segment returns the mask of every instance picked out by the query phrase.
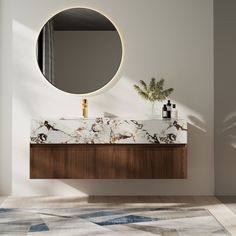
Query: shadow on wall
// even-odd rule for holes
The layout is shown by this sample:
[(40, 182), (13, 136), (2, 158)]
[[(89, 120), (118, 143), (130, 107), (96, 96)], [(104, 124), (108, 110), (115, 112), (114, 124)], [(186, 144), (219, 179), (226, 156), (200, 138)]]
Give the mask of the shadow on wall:
[(235, 179), (236, 150), (236, 112), (232, 111), (224, 120), (222, 116), (222, 123), (218, 124), (215, 134), (216, 168), (216, 194), (223, 195), (235, 195), (236, 191), (235, 181), (231, 181)]
[(228, 143), (232, 148), (236, 149), (236, 114), (235, 114), (228, 116), (224, 121), (222, 127), (223, 127), (222, 130), (222, 134), (227, 137), (228, 137), (228, 142), (225, 143)]

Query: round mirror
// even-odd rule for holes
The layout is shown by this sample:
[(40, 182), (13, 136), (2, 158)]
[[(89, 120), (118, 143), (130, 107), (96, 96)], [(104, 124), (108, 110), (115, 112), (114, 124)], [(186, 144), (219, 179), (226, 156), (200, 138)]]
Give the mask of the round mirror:
[(103, 87), (111, 81), (120, 67), (122, 56), (122, 42), (119, 34), (112, 22), (99, 12), (85, 8), (73, 8), (61, 12), (52, 17), (43, 27), (39, 35), (37, 45), (37, 59), (39, 67), (45, 78), (54, 86), (63, 91), (75, 94), (84, 94), (93, 92)]

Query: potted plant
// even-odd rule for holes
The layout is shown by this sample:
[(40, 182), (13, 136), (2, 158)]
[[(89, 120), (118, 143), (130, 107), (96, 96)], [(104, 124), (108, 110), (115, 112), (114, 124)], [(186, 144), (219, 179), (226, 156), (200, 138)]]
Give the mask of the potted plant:
[(151, 102), (152, 104), (151, 114), (151, 118), (160, 117), (160, 112), (159, 115), (155, 108), (156, 106), (156, 102), (162, 102), (175, 90), (172, 88), (164, 89), (164, 82), (165, 80), (163, 78), (158, 81), (157, 82), (155, 78), (151, 78), (149, 85), (148, 85), (142, 80), (139, 81), (139, 84), (135, 84), (134, 87), (134, 88), (142, 98), (146, 100)]

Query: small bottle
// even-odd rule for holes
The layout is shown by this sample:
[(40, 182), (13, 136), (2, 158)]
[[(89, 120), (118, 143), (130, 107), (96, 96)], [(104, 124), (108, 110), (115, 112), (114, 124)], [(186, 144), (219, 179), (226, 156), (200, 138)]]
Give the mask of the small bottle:
[(167, 105), (166, 103), (167, 109), (167, 118), (169, 118), (170, 120), (171, 116), (171, 104), (169, 99)]
[(176, 108), (176, 104), (173, 104), (172, 106), (172, 110), (171, 115), (173, 119), (178, 119), (178, 110)]
[(165, 104), (162, 109), (162, 118), (165, 119), (167, 118), (167, 107)]

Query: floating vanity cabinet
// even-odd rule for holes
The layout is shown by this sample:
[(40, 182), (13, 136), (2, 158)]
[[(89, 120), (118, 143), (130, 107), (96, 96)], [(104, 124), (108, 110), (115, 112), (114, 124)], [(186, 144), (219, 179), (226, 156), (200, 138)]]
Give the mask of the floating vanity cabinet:
[(32, 120), (30, 152), (30, 178), (33, 179), (182, 179), (187, 178), (187, 123), (183, 120), (142, 120), (99, 118), (94, 119), (81, 119), (41, 120)]

